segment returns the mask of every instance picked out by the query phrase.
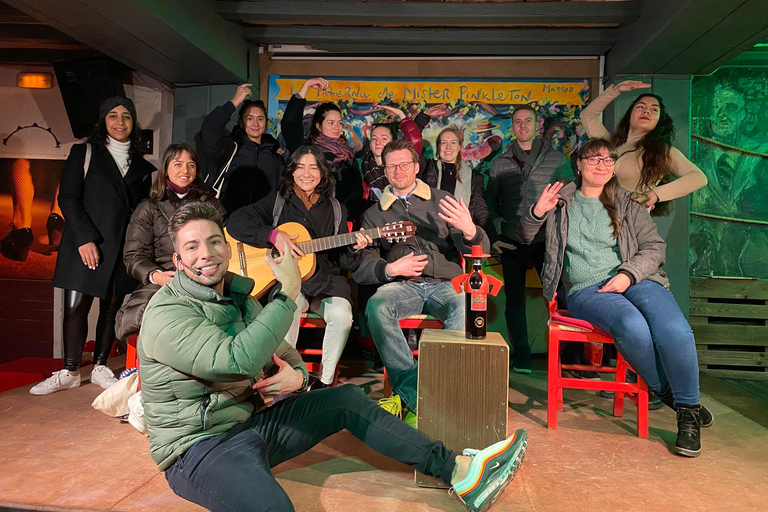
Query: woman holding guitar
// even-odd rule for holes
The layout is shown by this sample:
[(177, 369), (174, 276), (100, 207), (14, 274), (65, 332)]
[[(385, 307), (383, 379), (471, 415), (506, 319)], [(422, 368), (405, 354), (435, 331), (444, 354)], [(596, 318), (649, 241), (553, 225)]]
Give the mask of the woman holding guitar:
[[(304, 145), (293, 152), (291, 161), (280, 177), (277, 191), (273, 191), (260, 201), (235, 211), (228, 220), (228, 231), (231, 236), (247, 244), (261, 247), (274, 246), (281, 249), (285, 240), (296, 258), (305, 255), (293, 241), (296, 237), (277, 230), (276, 226), (290, 222), (298, 223), (305, 227), (313, 239), (349, 232), (345, 208), (333, 196), (335, 184), (321, 149), (313, 145)], [(361, 232), (356, 233), (356, 245), (316, 253), (316, 267), (313, 275), (303, 282), (301, 293), (297, 299), (298, 306), (292, 327), (287, 336), (287, 341), (295, 347), (298, 335), (298, 324), (301, 313), (309, 310), (323, 317), (327, 325), (324, 336), (319, 387), (327, 387), (333, 382), (335, 370), (348, 337), (352, 325), (351, 288), (340, 270), (353, 271), (360, 263), (359, 251), (373, 241)]]

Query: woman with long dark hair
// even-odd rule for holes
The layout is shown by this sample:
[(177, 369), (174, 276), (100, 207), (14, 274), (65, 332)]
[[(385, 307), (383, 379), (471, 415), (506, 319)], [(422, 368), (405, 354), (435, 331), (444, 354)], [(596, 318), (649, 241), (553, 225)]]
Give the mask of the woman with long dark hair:
[(106, 364), (115, 336), (115, 317), (125, 295), (133, 291), (137, 283), (127, 274), (122, 256), (126, 230), (132, 212), (142, 199), (148, 196), (154, 167), (144, 159), (141, 152), (140, 133), (133, 101), (122, 97), (111, 97), (100, 105), (98, 125), (86, 144), (74, 144), (62, 172), (59, 196), (59, 204), (66, 220), (52, 285), (64, 289), (63, 337), (64, 353), (64, 368), (30, 389), (31, 394), (43, 395), (80, 386), (80, 368), (83, 350), (88, 332), (88, 316), (94, 297), (98, 297), (100, 308), (95, 337), (94, 367), (89, 380), (106, 389), (117, 380)]
[(457, 200), (462, 199), (468, 207), (474, 223), (479, 226), (485, 226), (489, 218), (489, 212), (484, 196), (484, 179), (481, 173), (474, 171), (462, 158), (462, 147), (463, 133), (456, 127), (446, 127), (438, 135), (436, 142), (436, 159), (427, 159), (422, 155), (420, 159), (420, 169), (418, 177), (431, 187), (440, 189), (455, 196)]
[[(230, 235), (243, 242), (260, 247), (276, 246), (281, 251), (286, 242), (296, 258), (304, 255), (291, 237), (276, 229), (279, 225), (294, 221), (305, 227), (313, 239), (349, 232), (345, 207), (333, 197), (335, 183), (324, 154), (317, 145), (304, 145), (293, 151), (291, 161), (282, 173), (277, 191), (272, 192), (260, 201), (232, 213), (227, 226)], [(372, 240), (361, 232), (356, 234), (357, 242), (354, 246), (316, 253), (316, 267), (312, 276), (303, 282), (295, 318), (286, 340), (295, 348), (298, 336), (298, 324), (301, 314), (308, 310), (321, 314), (327, 325), (324, 336), (319, 387), (327, 387), (333, 382), (335, 370), (352, 326), (351, 290), (347, 279), (341, 275), (341, 270), (354, 271), (360, 263), (361, 251)], [(275, 206), (279, 196), (283, 203), (277, 214), (278, 220), (274, 224)]]
[(174, 277), (175, 269), (172, 259), (174, 249), (168, 229), (169, 220), (180, 207), (190, 202), (205, 202), (217, 209), (221, 215), (225, 216), (225, 210), (215, 195), (214, 190), (203, 182), (198, 158), (194, 150), (187, 144), (179, 143), (169, 145), (163, 156), (163, 162), (154, 179), (149, 198), (142, 201), (133, 213), (127, 230), (124, 251), (124, 262), (128, 273), (141, 284), (125, 302), (117, 315), (116, 324), (117, 339), (123, 339), (139, 330), (144, 310), (149, 300), (156, 291)]
[(711, 413), (700, 404), (697, 355), (693, 332), (668, 289), (669, 282), (663, 268), (666, 246), (645, 206), (633, 200), (630, 193), (619, 185), (614, 169), (620, 154), (607, 139), (590, 139), (578, 153), (576, 181), (564, 186), (559, 182), (547, 186), (536, 204), (527, 211), (518, 225), (518, 236), (523, 243), (530, 243), (545, 223), (546, 258), (541, 276), (545, 298), (552, 300), (561, 277), (567, 294), (568, 308), (573, 317), (591, 322), (610, 333), (618, 350), (663, 402), (677, 411), (678, 430), (675, 453), (693, 458), (700, 454), (700, 427), (709, 427), (714, 421)]
[[(258, 201), (271, 191), (276, 189), (278, 180), (284, 165), (278, 141), (267, 132), (268, 118), (265, 104), (260, 99), (249, 99), (251, 83), (238, 86), (234, 98), (213, 110), (204, 120), (201, 129), (201, 135), (206, 157), (211, 167), (206, 183), (220, 192), (220, 201), (229, 214), (241, 207)], [(239, 106), (238, 123), (229, 134), (225, 134), (225, 127)]]
[(349, 143), (344, 131), (341, 109), (335, 103), (329, 102), (320, 103), (316, 108), (311, 121), (306, 139), (304, 135), (303, 119), (304, 111), (307, 102), (306, 95), (311, 87), (321, 92), (329, 87), (328, 81), (322, 78), (314, 78), (306, 81), (300, 90), (291, 97), (286, 107), (281, 124), (281, 129), (288, 151), (292, 153), (304, 144), (312, 144), (320, 148), (332, 173), (335, 183), (335, 197), (347, 210), (348, 220), (355, 221), (362, 213), (364, 203), (363, 199), (362, 176), (355, 156), (358, 149)]
[[(581, 112), (580, 117), (589, 137), (610, 139), (620, 154), (615, 166), (616, 175), (620, 186), (632, 192), (633, 199), (652, 209), (659, 203), (685, 196), (707, 184), (707, 179), (703, 172), (672, 145), (675, 135), (674, 125), (660, 96), (644, 92), (632, 102), (620, 122), (615, 133), (611, 135), (598, 118), (604, 109), (622, 93), (652, 87), (642, 82), (629, 80), (610, 86)], [(673, 176), (675, 181), (663, 183)]]

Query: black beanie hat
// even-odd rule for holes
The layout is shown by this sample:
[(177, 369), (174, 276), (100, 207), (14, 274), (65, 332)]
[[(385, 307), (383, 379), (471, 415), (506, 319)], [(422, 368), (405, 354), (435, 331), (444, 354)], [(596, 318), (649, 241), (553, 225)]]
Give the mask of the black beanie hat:
[(101, 105), (99, 111), (99, 121), (103, 120), (111, 110), (118, 106), (124, 106), (131, 116), (135, 124), (137, 121), (135, 107), (133, 101), (127, 98), (119, 96), (114, 96), (105, 100)]

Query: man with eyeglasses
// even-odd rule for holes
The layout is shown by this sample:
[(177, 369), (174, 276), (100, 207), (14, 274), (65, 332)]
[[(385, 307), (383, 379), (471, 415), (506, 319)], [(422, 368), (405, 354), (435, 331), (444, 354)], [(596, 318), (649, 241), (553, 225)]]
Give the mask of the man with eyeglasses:
[(394, 392), (413, 413), (417, 408), (417, 387), (418, 367), (398, 323), (402, 319), (415, 314), (428, 313), (442, 320), (444, 329), (463, 330), (465, 319), (464, 297), (457, 294), (450, 283), (451, 279), (463, 273), (458, 254), (470, 253), (472, 245), (482, 245), (484, 252), (489, 250), (489, 240), (482, 228), (474, 224), (466, 204), (443, 191), (432, 188), (417, 178), (419, 156), (410, 142), (401, 139), (388, 143), (382, 153), (386, 175), (390, 184), (385, 189), (378, 203), (366, 211), (362, 225), (365, 230), (396, 221), (412, 221), (416, 227), (416, 235), (395, 243), (382, 239), (364, 249), (363, 260), (353, 277), (360, 284), (383, 284), (368, 302), (365, 311), (374, 342), (387, 370)]
[(545, 252), (544, 243), (544, 229), (540, 231), (530, 246), (519, 242), (516, 231), (519, 220), (536, 202), (546, 186), (560, 180), (573, 180), (573, 170), (563, 154), (555, 150), (539, 136), (536, 110), (527, 104), (516, 108), (512, 115), (512, 129), (515, 139), (510, 148), (502, 155), (492, 162), (485, 196), (490, 216), (490, 231), (494, 240), (493, 247), (500, 252), (505, 286), (506, 304), (505, 316), (509, 337), (515, 357), (512, 370), (519, 373), (531, 373), (531, 350), (529, 345), (525, 303), (526, 273), (529, 268), (535, 268), (541, 276)]

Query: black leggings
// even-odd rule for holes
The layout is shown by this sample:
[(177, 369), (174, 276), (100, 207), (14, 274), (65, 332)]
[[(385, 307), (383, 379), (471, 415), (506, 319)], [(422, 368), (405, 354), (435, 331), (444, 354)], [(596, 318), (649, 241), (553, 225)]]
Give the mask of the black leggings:
[[(94, 297), (74, 290), (64, 290), (64, 297), (63, 336), (64, 348), (64, 368), (71, 371), (79, 370), (82, 360), (82, 355), (88, 332), (88, 316)], [(94, 365), (105, 365), (115, 339), (115, 317), (122, 304), (124, 295), (112, 295), (100, 300), (100, 307), (95, 338), (94, 359)]]

